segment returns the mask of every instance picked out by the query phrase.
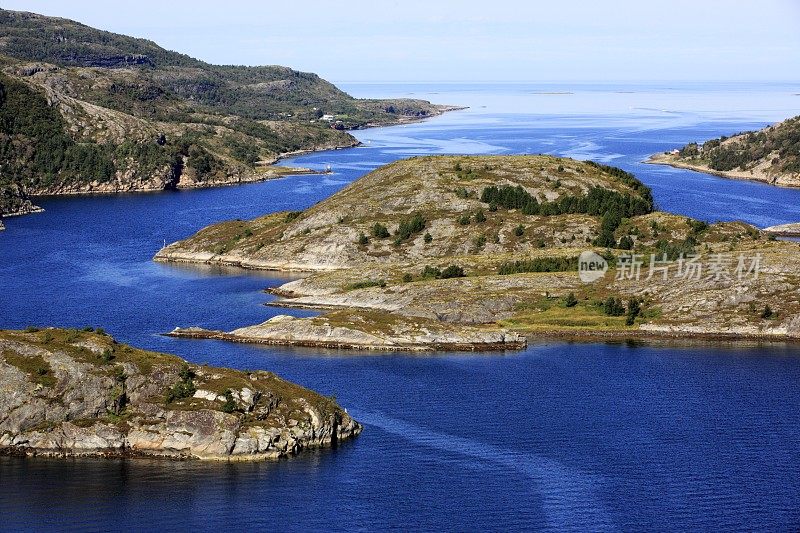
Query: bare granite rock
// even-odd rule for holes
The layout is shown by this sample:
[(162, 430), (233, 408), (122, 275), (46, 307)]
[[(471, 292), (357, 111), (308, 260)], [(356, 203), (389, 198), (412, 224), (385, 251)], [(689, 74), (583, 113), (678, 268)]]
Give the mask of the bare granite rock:
[(279, 315), (261, 324), (240, 328), (230, 332), (207, 330), (200, 328), (175, 328), (169, 336), (189, 338), (211, 338), (237, 342), (371, 350), (400, 351), (465, 350), (474, 351), (509, 350), (524, 348), (527, 342), (525, 336), (493, 327), (479, 327), (464, 325), (453, 326), (438, 321), (421, 318), (389, 317), (379, 314), (341, 310), (320, 317), (306, 318), (296, 318), (285, 315)]
[(221, 460), (252, 460), (288, 456), (310, 447), (329, 446), (360, 433), (362, 427), (332, 400), (263, 371), (249, 373), (187, 364), (176, 357), (137, 350), (114, 342), (110, 337), (94, 333), (49, 329), (29, 332), (0, 331), (0, 453), (36, 455), (156, 456)]

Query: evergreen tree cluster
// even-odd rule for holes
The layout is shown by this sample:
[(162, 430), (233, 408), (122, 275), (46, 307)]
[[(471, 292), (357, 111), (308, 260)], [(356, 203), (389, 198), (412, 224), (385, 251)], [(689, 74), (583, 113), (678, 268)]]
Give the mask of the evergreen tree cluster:
[[(654, 205), (650, 190), (630, 174), (620, 169), (592, 163), (596, 167), (613, 176), (635, 190), (637, 194), (625, 194), (600, 187), (591, 187), (585, 196), (565, 195), (554, 201), (541, 203), (521, 186), (491, 186), (484, 189), (481, 196), (483, 202), (509, 209), (520, 209), (523, 214), (549, 216), (558, 214), (579, 213), (603, 217), (599, 235), (593, 242), (596, 246), (611, 247), (618, 247), (615, 232), (623, 219), (646, 214), (653, 211)], [(619, 247), (630, 250), (633, 246), (633, 240), (629, 236), (620, 239)], [(521, 236), (522, 232), (516, 231), (517, 236)]]
[(554, 201), (541, 203), (521, 186), (504, 185), (499, 187), (493, 186), (484, 188), (480, 201), (509, 209), (520, 209), (525, 215), (536, 215), (549, 216), (563, 214), (585, 214), (600, 216), (610, 213), (614, 214), (616, 218), (631, 217), (651, 213), (654, 207), (652, 199), (650, 195), (641, 196), (621, 193), (600, 187), (591, 187), (585, 196), (565, 195)]
[(498, 274), (503, 275), (536, 272), (558, 272), (577, 271), (578, 267), (578, 257), (542, 257), (532, 259), (509, 262), (505, 262), (500, 265), (498, 269)]
[(396, 241), (398, 244), (409, 239), (413, 235), (420, 232), (425, 229), (426, 221), (423, 215), (419, 213), (416, 213), (409, 218), (401, 220), (398, 229), (395, 233)]
[(791, 173), (800, 172), (800, 115), (770, 128), (758, 131), (737, 134), (735, 139), (726, 143), (729, 138), (725, 136), (707, 141), (701, 147), (696, 143), (691, 143), (679, 150), (679, 157), (687, 159), (702, 159), (707, 161), (710, 168), (723, 172), (738, 169), (745, 170), (772, 156), (772, 165), (778, 172)]

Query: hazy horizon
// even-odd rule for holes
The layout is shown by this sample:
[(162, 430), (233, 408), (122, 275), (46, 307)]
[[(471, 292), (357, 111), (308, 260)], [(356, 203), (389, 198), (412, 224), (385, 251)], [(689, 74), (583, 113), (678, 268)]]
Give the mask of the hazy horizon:
[(432, 2), (383, 0), (359, 9), (313, 0), (293, 4), (245, 1), (221, 3), (168, 3), (149, 0), (114, 6), (93, 0), (66, 4), (52, 0), (3, 0), (1, 7), (69, 18), (103, 30), (150, 39), (164, 47), (216, 64), (281, 65), (315, 73), (336, 83), (491, 82), (501, 83), (660, 82), (798, 82), (800, 70), (800, 4), (789, 0), (768, 0), (742, 6), (714, 0), (700, 4), (688, 1), (643, 3), (625, 0), (609, 5), (584, 5), (574, 0), (564, 0), (555, 5), (498, 0), (489, 7), (476, 0)]

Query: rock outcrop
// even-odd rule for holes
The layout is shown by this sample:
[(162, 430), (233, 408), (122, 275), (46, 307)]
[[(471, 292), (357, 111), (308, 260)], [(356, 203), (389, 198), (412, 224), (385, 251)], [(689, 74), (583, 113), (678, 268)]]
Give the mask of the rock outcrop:
[(0, 183), (0, 217), (19, 216), (43, 211), (43, 209), (33, 204), (25, 188), (18, 184), (13, 183), (5, 184)]
[(174, 356), (148, 352), (122, 345), (103, 334), (71, 330), (49, 329), (38, 331), (0, 331), (0, 453), (37, 455), (156, 456), (218, 460), (255, 460), (292, 455), (310, 447), (330, 446), (359, 434), (362, 428), (335, 401), (283, 380), (268, 371), (244, 372), (189, 364)]
[(525, 337), (509, 331), (465, 326), (454, 327), (422, 319), (410, 320), (395, 320), (381, 328), (373, 327), (379, 324), (379, 320), (368, 323), (363, 313), (356, 317), (348, 317), (346, 313), (333, 313), (323, 317), (307, 318), (296, 318), (285, 315), (279, 315), (261, 324), (240, 328), (230, 332), (211, 331), (200, 328), (177, 328), (168, 335), (187, 338), (208, 338), (248, 343), (305, 346), (329, 348), (395, 351), (431, 351), (435, 350), (472, 351), (514, 350), (524, 348), (527, 342)]

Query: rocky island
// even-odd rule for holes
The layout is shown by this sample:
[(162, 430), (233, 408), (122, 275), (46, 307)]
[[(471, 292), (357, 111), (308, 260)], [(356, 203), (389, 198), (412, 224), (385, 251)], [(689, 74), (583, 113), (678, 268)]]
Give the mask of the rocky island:
[(651, 156), (648, 162), (695, 170), (728, 178), (758, 181), (780, 186), (800, 187), (800, 115), (757, 131), (740, 133), (732, 136), (709, 140), (701, 144), (691, 143), (679, 149)]
[[(220, 222), (157, 252), (156, 261), (233, 265), (245, 268), (305, 272), (301, 279), (268, 290), (280, 298), (270, 305), (321, 310), (320, 316), (301, 318), (278, 316), (264, 323), (226, 332), (190, 327), (176, 329), (172, 335), (246, 342), (389, 350), (467, 349), (472, 350), (518, 349), (525, 346), (526, 336), (615, 337), (680, 337), (792, 339), (800, 337), (800, 294), (796, 269), (800, 254), (798, 243), (777, 241), (754, 227), (740, 222), (712, 224), (655, 210), (650, 190), (628, 172), (599, 164), (545, 156), (440, 156), (410, 158), (381, 167), (303, 212), (274, 213), (253, 220)], [(581, 280), (577, 268), (584, 252), (595, 252), (609, 270), (589, 284)]]
[(0, 10), (0, 187), (0, 217), (37, 211), (31, 199), (38, 195), (127, 192), (215, 186), (265, 180), (289, 172), (304, 172), (272, 166), (280, 157), (299, 152), (351, 147), (359, 142), (346, 130), (371, 126), (396, 124), (428, 118), (455, 108), (412, 99), (373, 100), (353, 98), (316, 75), (278, 66), (249, 67), (212, 65), (179, 53), (165, 50), (153, 42), (94, 29), (74, 21), (22, 12)]
[(25, 331), (0, 331), (0, 454), (75, 456), (152, 456), (217, 460), (256, 460), (289, 456), (307, 448), (329, 446), (359, 434), (362, 428), (334, 401), (264, 371), (248, 372), (190, 364), (174, 356), (144, 351), (119, 343), (100, 331), (29, 328)]

